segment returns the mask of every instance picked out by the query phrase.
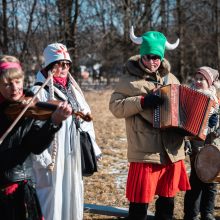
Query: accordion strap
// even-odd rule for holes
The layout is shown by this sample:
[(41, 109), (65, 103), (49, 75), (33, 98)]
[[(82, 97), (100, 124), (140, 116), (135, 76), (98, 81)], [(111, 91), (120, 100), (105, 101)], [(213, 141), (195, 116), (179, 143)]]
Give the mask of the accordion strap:
[(163, 78), (163, 85), (167, 85), (168, 83), (168, 75), (165, 75)]

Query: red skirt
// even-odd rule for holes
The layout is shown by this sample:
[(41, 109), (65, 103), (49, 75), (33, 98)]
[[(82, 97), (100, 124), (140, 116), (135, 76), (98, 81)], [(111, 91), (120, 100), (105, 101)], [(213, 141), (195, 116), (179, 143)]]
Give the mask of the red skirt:
[(191, 190), (190, 185), (188, 177), (186, 171), (185, 165), (183, 160), (182, 160), (175, 163), (164, 165), (148, 163), (138, 163), (134, 162), (130, 163), (129, 171), (128, 174), (126, 192), (126, 196), (130, 202), (143, 203), (148, 203), (153, 200), (155, 195), (166, 197), (174, 197), (178, 191), (182, 191)]

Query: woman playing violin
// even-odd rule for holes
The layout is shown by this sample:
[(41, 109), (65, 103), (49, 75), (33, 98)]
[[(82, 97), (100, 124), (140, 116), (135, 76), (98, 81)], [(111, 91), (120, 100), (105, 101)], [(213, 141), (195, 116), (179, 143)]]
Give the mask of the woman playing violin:
[[(24, 116), (17, 122), (9, 133), (5, 137), (0, 144), (0, 213), (1, 219), (8, 220), (42, 220), (43, 217), (35, 189), (33, 185), (33, 172), (31, 154), (40, 154), (48, 147), (53, 139), (56, 132), (60, 129), (63, 120), (64, 120), (72, 114), (72, 109), (66, 102), (62, 102), (47, 120), (42, 121), (29, 117)], [(19, 102), (25, 96), (25, 92), (23, 91), (24, 75), (19, 60), (12, 56), (5, 55), (0, 57), (0, 138), (4, 135), (13, 122), (8, 116), (5, 111), (10, 104)]]
[[(97, 156), (101, 154), (101, 152), (96, 143), (94, 130), (92, 121), (86, 121), (74, 114), (65, 120), (62, 127), (55, 136), (53, 143), (50, 148), (45, 150), (40, 156), (35, 156), (35, 160), (34, 164), (37, 183), (36, 182), (36, 187), (43, 213), (46, 220), (83, 220), (83, 183), (82, 179), (80, 146), (79, 133), (78, 129), (79, 127), (90, 134), (94, 149)], [(52, 99), (67, 101), (71, 106), (74, 112), (81, 112), (85, 114), (90, 113), (90, 109), (80, 88), (73, 78), (70, 73), (70, 68), (72, 61), (65, 45), (58, 43), (53, 43), (46, 47), (43, 54), (45, 62), (42, 70), (37, 73), (37, 78), (36, 83), (32, 90), (36, 92), (42, 84), (48, 77), (53, 76), (47, 87), (41, 91), (37, 97), (40, 101), (45, 102)]]

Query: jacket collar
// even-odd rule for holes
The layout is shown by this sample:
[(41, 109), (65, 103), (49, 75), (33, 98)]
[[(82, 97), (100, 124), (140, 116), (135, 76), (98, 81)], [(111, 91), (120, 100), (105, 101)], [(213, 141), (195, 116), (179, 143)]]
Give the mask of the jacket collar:
[(161, 77), (158, 71), (157, 72), (153, 72), (146, 68), (142, 63), (140, 57), (140, 55), (136, 55), (136, 56), (131, 57), (126, 64), (126, 66), (125, 66), (129, 74), (132, 75), (136, 76), (141, 79), (145, 79), (145, 80), (154, 82), (155, 83), (160, 84), (161, 78)]
[(137, 77), (145, 79), (147, 77), (149, 77), (153, 79), (154, 78), (153, 75), (154, 75), (151, 71), (144, 67), (140, 60), (140, 55), (138, 55), (130, 57), (125, 66), (127, 70), (129, 73), (129, 74), (137, 76)]

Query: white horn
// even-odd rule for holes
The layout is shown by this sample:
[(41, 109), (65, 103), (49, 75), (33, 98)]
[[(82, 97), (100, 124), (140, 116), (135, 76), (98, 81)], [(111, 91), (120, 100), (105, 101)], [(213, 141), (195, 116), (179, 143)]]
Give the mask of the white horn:
[(130, 38), (134, 43), (138, 44), (142, 44), (143, 40), (142, 37), (137, 37), (134, 35), (134, 31), (133, 26), (131, 26), (130, 31)]
[(172, 44), (171, 44), (167, 41), (166, 40), (165, 47), (168, 51), (169, 50), (173, 50), (177, 48), (179, 44), (179, 37), (176, 42)]

